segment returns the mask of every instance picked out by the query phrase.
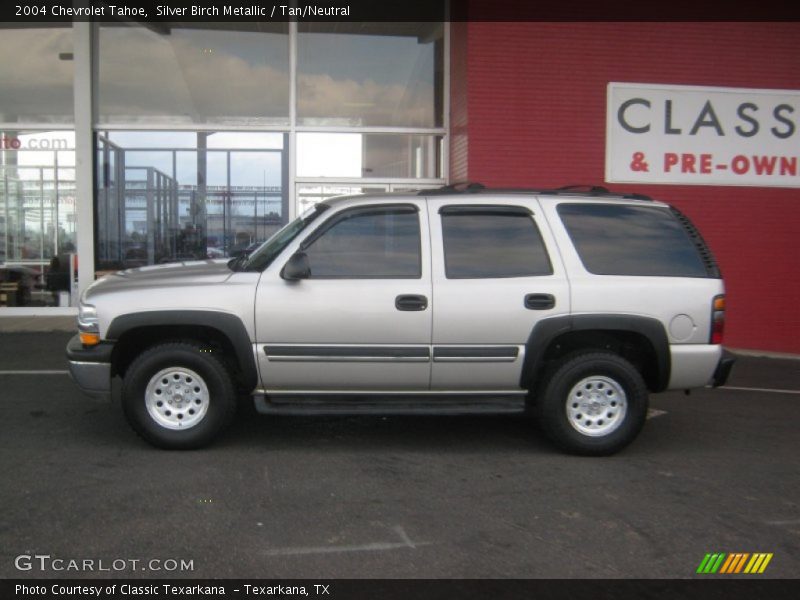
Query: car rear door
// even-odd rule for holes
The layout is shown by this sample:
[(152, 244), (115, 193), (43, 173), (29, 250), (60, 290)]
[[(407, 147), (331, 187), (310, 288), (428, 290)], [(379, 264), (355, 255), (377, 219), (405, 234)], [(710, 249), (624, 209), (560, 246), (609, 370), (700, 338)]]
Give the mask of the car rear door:
[(570, 308), (569, 284), (552, 236), (535, 198), (524, 195), (499, 198), (477, 195), (466, 197), (430, 197), (428, 205), (431, 233), (435, 309), (433, 315), (431, 389), (470, 392), (522, 392), (519, 384), (525, 357), (525, 345), (536, 323), (550, 317), (569, 314)]

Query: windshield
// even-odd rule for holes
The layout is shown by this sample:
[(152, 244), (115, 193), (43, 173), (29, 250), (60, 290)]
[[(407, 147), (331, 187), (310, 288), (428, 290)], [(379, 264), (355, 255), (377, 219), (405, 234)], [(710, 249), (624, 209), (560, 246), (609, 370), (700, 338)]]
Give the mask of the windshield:
[(230, 262), (228, 266), (237, 271), (262, 271), (270, 265), (273, 261), (285, 248), (299, 234), (323, 212), (330, 207), (325, 204), (317, 204), (278, 231), (258, 248), (248, 255), (244, 255)]

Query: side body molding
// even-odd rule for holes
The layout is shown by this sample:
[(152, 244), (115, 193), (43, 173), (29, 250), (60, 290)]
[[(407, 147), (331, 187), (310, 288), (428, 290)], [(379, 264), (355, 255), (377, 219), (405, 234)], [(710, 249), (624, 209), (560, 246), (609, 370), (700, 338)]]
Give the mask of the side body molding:
[(152, 311), (122, 315), (112, 320), (105, 338), (112, 340), (117, 340), (128, 331), (142, 327), (175, 326), (206, 327), (214, 329), (223, 334), (229, 340), (235, 351), (237, 363), (241, 367), (243, 379), (242, 383), (250, 389), (254, 389), (258, 384), (258, 373), (253, 354), (253, 345), (244, 325), (239, 318), (232, 314), (213, 311), (189, 310), (182, 311), (174, 310)]
[(621, 331), (639, 334), (648, 340), (652, 347), (655, 355), (657, 368), (656, 379), (653, 388), (654, 392), (663, 391), (669, 383), (671, 366), (669, 342), (663, 326), (657, 319), (632, 315), (584, 314), (580, 315), (569, 315), (540, 320), (534, 327), (526, 344), (526, 360), (521, 377), (521, 386), (528, 389), (535, 383), (544, 359), (545, 354), (552, 342), (559, 336), (566, 333), (585, 331)]

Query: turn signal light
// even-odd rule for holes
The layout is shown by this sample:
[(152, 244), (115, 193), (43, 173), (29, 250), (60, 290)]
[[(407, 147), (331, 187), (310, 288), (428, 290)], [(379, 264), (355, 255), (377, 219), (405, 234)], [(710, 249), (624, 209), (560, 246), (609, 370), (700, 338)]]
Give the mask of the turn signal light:
[(725, 299), (724, 295), (719, 295), (714, 298), (712, 305), (712, 313), (711, 336), (710, 344), (722, 344), (724, 335), (725, 313)]
[(81, 343), (85, 346), (91, 346), (96, 345), (100, 343), (100, 338), (99, 334), (93, 333), (80, 332), (79, 336)]

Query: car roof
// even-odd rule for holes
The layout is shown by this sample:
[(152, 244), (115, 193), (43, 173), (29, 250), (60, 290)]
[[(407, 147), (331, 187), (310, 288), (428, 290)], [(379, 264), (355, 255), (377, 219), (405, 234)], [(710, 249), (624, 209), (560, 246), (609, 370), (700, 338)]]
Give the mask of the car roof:
[(537, 198), (542, 201), (590, 201), (608, 203), (663, 205), (663, 203), (641, 194), (622, 192), (614, 192), (600, 186), (567, 186), (560, 188), (488, 188), (478, 184), (463, 186), (455, 184), (432, 189), (425, 189), (415, 192), (379, 192), (364, 194), (338, 196), (325, 199), (321, 202), (331, 207), (369, 199), (384, 200), (397, 200), (424, 197), (446, 197), (476, 200), (480, 198), (495, 200), (499, 197), (528, 196)]
[(556, 188), (490, 188), (475, 182), (463, 184), (450, 184), (434, 190), (421, 190), (418, 195), (448, 195), (452, 194), (465, 195), (475, 194), (482, 195), (534, 195), (538, 197), (578, 197), (612, 199), (619, 198), (629, 200), (635, 200), (652, 201), (649, 196), (635, 193), (611, 191), (604, 186), (590, 185), (568, 185)]

